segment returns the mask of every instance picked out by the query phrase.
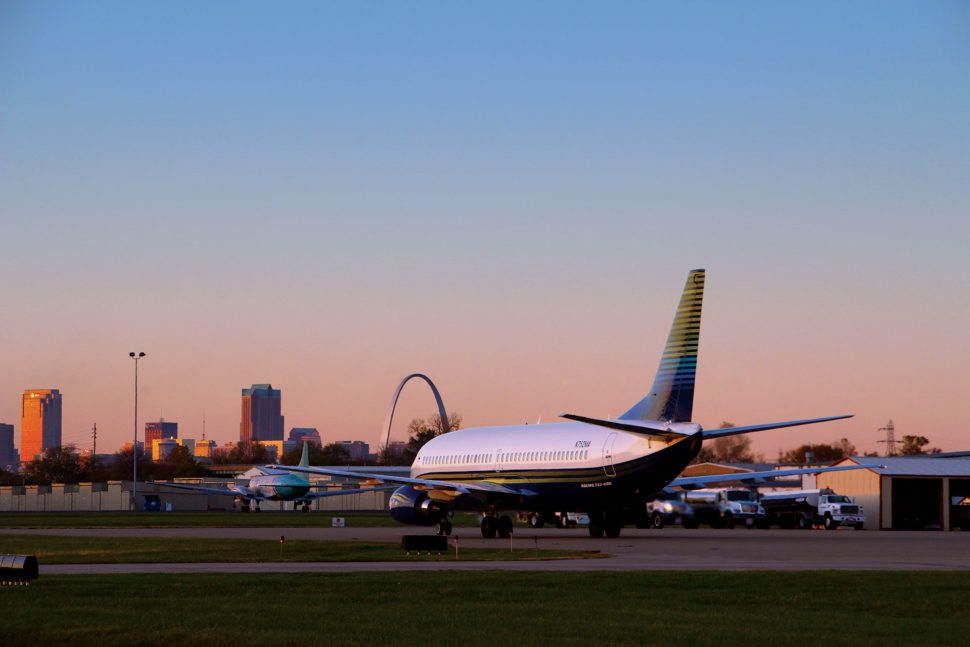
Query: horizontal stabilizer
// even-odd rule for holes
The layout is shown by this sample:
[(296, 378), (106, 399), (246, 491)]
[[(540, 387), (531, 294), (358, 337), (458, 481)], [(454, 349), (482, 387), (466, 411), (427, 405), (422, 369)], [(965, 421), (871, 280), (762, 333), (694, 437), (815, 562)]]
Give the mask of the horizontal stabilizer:
[(721, 429), (704, 431), (704, 438), (708, 439), (754, 432), (772, 429), (796, 426), (849, 418), (853, 417), (853, 414), (839, 416), (774, 423), (742, 427), (736, 427)]
[(688, 436), (701, 429), (696, 425), (686, 426), (685, 432), (675, 431), (669, 428), (669, 426), (661, 422), (651, 421), (623, 420), (609, 420), (592, 418), (571, 414), (562, 414), (560, 417), (588, 424), (614, 429), (660, 438), (666, 441), (674, 440)]

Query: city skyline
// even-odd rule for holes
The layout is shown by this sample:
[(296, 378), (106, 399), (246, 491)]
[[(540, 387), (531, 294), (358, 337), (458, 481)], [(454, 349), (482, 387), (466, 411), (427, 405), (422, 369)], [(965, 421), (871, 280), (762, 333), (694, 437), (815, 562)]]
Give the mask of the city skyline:
[[(704, 427), (854, 413), (851, 420), (753, 435), (752, 448), (768, 457), (804, 443), (851, 440), (860, 451), (881, 451), (887, 421), (948, 451), (970, 449), (970, 305), (968, 172), (970, 168), (969, 6), (958, 2), (815, 3), (811, 9), (768, 2), (658, 6), (633, 4), (333, 6), (294, 2), (282, 10), (253, 2), (141, 6), (118, 2), (53, 4), (13, 1), (0, 5), (0, 257), (4, 311), (0, 332), (0, 422), (14, 424), (20, 449), (20, 394), (31, 387), (57, 388), (64, 396), (63, 442), (86, 443), (96, 422), (99, 450), (130, 442), (134, 425), (132, 349), (148, 353), (139, 366), (139, 437), (151, 419), (176, 419), (184, 436), (226, 442), (240, 437), (239, 388), (268, 382), (284, 392), (287, 424), (318, 429), (325, 443), (353, 437), (377, 448), (388, 403), (399, 380), (415, 371), (428, 375), (466, 427), (555, 421), (563, 412), (604, 418), (624, 412), (649, 390), (685, 272), (697, 266), (709, 271), (693, 415)], [(408, 421), (436, 411), (425, 384), (407, 385), (390, 439), (405, 440)]]

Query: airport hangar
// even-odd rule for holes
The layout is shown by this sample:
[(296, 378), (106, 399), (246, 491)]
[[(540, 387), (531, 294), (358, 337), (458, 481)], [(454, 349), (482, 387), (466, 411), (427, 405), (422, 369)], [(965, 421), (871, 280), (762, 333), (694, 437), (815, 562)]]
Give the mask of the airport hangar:
[(846, 457), (834, 465), (866, 465), (867, 469), (822, 473), (816, 476), (817, 488), (829, 487), (839, 494), (848, 495), (864, 507), (867, 519), (866, 528), (885, 530), (970, 530), (970, 451), (946, 454), (887, 457)]

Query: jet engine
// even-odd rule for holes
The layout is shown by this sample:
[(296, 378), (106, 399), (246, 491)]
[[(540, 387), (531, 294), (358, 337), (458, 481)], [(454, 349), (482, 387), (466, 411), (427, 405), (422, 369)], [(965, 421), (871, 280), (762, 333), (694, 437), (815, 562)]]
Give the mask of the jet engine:
[(430, 499), (426, 491), (420, 491), (411, 486), (405, 486), (396, 490), (390, 498), (389, 505), (390, 514), (394, 520), (404, 524), (430, 526), (436, 524), (446, 516), (446, 512), (440, 504)]

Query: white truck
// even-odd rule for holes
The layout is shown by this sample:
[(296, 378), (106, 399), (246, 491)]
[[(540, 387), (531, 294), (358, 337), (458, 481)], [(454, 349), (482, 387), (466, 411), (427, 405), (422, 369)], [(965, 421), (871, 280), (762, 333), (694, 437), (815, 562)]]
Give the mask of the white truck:
[(822, 527), (833, 531), (840, 526), (851, 526), (858, 530), (862, 530), (865, 522), (865, 516), (863, 507), (855, 503), (847, 496), (838, 494), (829, 488), (809, 490), (800, 490), (762, 495), (761, 504), (767, 512), (769, 524), (775, 524), (783, 528), (805, 528)]
[(758, 502), (757, 493), (746, 489), (727, 488), (688, 490), (684, 496), (685, 501), (693, 508), (697, 523), (707, 523), (713, 528), (733, 528), (737, 525), (744, 525), (749, 528), (768, 528), (766, 511)]

